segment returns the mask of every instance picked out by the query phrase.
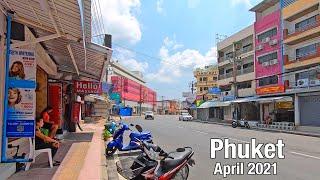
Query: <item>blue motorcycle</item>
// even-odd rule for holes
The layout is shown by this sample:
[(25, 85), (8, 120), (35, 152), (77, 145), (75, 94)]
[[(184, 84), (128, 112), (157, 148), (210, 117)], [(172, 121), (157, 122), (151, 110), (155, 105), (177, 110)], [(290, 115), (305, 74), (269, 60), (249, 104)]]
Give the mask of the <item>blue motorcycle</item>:
[[(127, 151), (140, 149), (139, 141), (146, 141), (153, 144), (151, 132), (143, 131), (141, 126), (137, 125), (135, 125), (136, 130), (137, 129), (134, 133), (126, 123), (121, 122), (120, 121), (118, 130), (116, 130), (113, 136), (113, 140), (108, 143), (106, 149), (106, 156), (111, 156), (117, 151), (115, 150), (123, 151)], [(123, 135), (125, 131), (132, 131), (129, 136), (130, 137), (130, 141), (128, 145), (124, 146), (123, 143)], [(130, 126), (134, 126), (133, 124), (130, 124)]]

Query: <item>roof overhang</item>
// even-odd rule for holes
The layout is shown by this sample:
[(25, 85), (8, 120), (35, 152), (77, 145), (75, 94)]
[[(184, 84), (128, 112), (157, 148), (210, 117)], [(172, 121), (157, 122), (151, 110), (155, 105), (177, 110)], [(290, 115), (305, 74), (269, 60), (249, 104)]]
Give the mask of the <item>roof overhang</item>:
[(249, 10), (249, 11), (256, 12), (262, 12), (268, 8), (273, 6), (278, 3), (279, 3), (279, 0), (264, 0), (258, 4)]

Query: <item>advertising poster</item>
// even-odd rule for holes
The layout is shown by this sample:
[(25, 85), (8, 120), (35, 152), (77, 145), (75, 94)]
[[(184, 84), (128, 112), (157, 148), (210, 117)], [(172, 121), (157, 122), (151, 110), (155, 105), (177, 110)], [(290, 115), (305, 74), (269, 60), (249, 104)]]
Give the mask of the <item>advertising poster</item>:
[(7, 137), (33, 137), (34, 135), (35, 110), (36, 106), (35, 99), (36, 97), (34, 89), (22, 88), (9, 88), (8, 93), (8, 107), (7, 111), (8, 115), (7, 122)]
[(12, 49), (10, 52), (9, 73), (10, 86), (13, 87), (24, 87), (28, 86), (31, 88), (35, 88), (36, 80), (36, 67), (35, 52), (31, 50), (19, 49)]
[(10, 57), (8, 73), (9, 85), (9, 89), (7, 89), (8, 99), (7, 115), (6, 123), (7, 137), (34, 137), (35, 125), (36, 93), (35, 95), (36, 79), (36, 64), (35, 53), (33, 50), (17, 49), (12, 49), (10, 52)]
[(102, 92), (102, 87), (101, 82), (87, 81), (74, 81), (74, 92), (80, 94), (101, 94)]
[(74, 104), (73, 102), (72, 111), (72, 122), (77, 123), (80, 121), (79, 116), (80, 116), (80, 112), (81, 104), (80, 102), (75, 102)]

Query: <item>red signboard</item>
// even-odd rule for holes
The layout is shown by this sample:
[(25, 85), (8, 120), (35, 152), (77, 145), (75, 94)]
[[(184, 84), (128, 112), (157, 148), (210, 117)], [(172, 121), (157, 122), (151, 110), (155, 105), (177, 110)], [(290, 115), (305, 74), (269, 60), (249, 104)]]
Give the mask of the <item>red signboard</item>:
[(74, 91), (75, 93), (84, 94), (101, 94), (102, 92), (102, 87), (101, 82), (85, 81), (74, 81)]
[(256, 91), (257, 95), (270, 94), (278, 93), (282, 93), (285, 92), (285, 88), (284, 85), (276, 85), (276, 86), (260, 87), (256, 89)]

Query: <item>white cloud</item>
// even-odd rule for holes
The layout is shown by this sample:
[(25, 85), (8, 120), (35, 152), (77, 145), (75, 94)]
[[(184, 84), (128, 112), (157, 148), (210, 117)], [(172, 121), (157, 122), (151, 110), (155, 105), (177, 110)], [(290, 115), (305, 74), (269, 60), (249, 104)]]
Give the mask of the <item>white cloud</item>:
[(188, 0), (187, 2), (188, 8), (195, 8), (199, 5), (200, 1), (201, 0)]
[(159, 55), (161, 59), (160, 66), (157, 72), (147, 74), (146, 76), (149, 81), (155, 81), (168, 83), (172, 83), (179, 80), (185, 73), (192, 73), (193, 68), (202, 67), (206, 65), (216, 63), (216, 47), (212, 47), (209, 51), (202, 55), (199, 51), (192, 49), (185, 49), (185, 50), (172, 53), (169, 51), (173, 51), (175, 46), (178, 44), (175, 39), (171, 40), (171, 39), (167, 37), (163, 40), (163, 44), (159, 51)]
[(142, 33), (141, 32), (141, 26), (136, 16), (139, 13), (141, 4), (139, 0), (100, 0), (101, 7), (101, 11), (103, 22), (108, 33), (112, 34), (113, 37), (113, 41), (120, 42), (118, 41), (128, 42), (133, 44), (141, 40)]
[(132, 51), (122, 48), (117, 47), (115, 50), (114, 59), (119, 61), (120, 64), (132, 71), (139, 71), (144, 73), (145, 72), (149, 65), (147, 62), (142, 62), (135, 59), (135, 53), (132, 52)]
[(253, 0), (231, 0), (231, 5), (234, 7), (238, 5), (245, 5), (247, 7), (252, 7), (253, 5), (251, 1)]
[(164, 13), (163, 4), (164, 0), (157, 0), (156, 4), (156, 8), (157, 12), (161, 14)]

